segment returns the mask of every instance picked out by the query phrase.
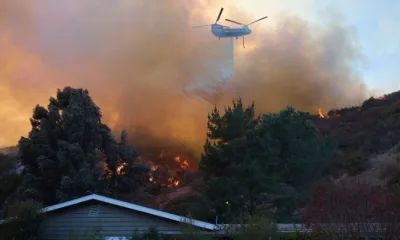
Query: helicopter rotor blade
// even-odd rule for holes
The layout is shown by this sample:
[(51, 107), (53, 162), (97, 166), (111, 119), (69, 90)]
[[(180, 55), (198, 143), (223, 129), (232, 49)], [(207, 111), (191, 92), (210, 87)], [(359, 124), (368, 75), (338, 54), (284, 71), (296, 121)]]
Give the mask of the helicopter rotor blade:
[(250, 23), (245, 26), (248, 26), (262, 20), (267, 18), (268, 16), (261, 18)]
[(235, 21), (229, 19), (225, 19), (226, 21), (234, 23), (239, 25), (243, 25), (244, 27), (245, 24)]
[(202, 27), (211, 26), (209, 24), (205, 25), (194, 26), (191, 28), (198, 28)]
[(215, 23), (217, 23), (220, 19), (221, 16), (224, 9), (225, 8), (221, 8), (221, 9)]

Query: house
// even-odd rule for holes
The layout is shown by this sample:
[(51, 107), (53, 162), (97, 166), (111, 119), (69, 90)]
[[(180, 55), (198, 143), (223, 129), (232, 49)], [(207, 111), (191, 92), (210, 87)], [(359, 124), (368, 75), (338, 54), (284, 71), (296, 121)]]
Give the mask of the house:
[[(149, 228), (156, 228), (159, 233), (166, 235), (177, 235), (182, 234), (182, 226), (187, 225), (191, 226), (191, 230), (203, 234), (217, 234), (222, 237), (228, 229), (230, 232), (241, 225), (235, 224), (213, 224), (188, 218), (165, 212), (122, 201), (95, 194), (90, 195), (44, 208), (39, 211), (45, 214), (45, 219), (40, 226), (39, 235), (39, 239), (44, 240), (66, 240), (79, 237), (86, 233), (98, 232), (105, 240), (110, 240), (117, 239), (122, 240), (133, 235), (135, 233), (143, 233), (149, 230)], [(312, 230), (301, 224), (277, 224), (277, 233), (308, 232)], [(381, 232), (379, 226), (374, 228), (367, 235), (371, 234), (375, 235)], [(4, 219), (0, 224), (8, 220)]]
[(157, 210), (95, 194), (92, 194), (87, 196), (58, 204), (41, 209), (41, 213), (45, 213), (45, 219), (40, 228), (40, 239), (46, 240), (69, 239), (72, 235), (76, 235), (98, 231), (99, 235), (103, 236), (107, 239), (124, 239), (124, 237), (130, 237), (134, 233), (142, 233), (146, 231), (150, 228), (156, 228), (161, 234), (172, 235), (182, 234), (182, 223), (189, 224), (197, 231), (204, 233), (212, 233), (218, 229), (216, 225), (180, 216)]

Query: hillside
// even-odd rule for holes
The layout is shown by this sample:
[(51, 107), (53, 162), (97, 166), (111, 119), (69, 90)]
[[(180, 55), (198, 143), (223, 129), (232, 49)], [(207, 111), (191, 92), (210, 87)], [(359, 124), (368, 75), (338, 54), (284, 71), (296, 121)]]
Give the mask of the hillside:
[(12, 147), (8, 147), (2, 148), (0, 149), (0, 153), (11, 155), (15, 155), (14, 156), (17, 154), (18, 148), (15, 146), (10, 146)]
[[(336, 154), (336, 165), (339, 169), (344, 170), (350, 174), (355, 174), (367, 169), (369, 164), (368, 159), (376, 155), (384, 153), (395, 146), (400, 142), (400, 90), (386, 95), (380, 98), (371, 98), (367, 100), (360, 106), (356, 106), (347, 108), (330, 110), (326, 115), (310, 115), (310, 118), (320, 131), (324, 134), (329, 134), (335, 137), (338, 142), (338, 150)], [(0, 152), (15, 155), (17, 150), (16, 146), (0, 149)]]
[(326, 117), (314, 116), (310, 117), (323, 134), (330, 134), (336, 138), (338, 142), (338, 148), (335, 165), (341, 170), (345, 170), (348, 174), (353, 175), (368, 169), (369, 165), (368, 159), (375, 156), (386, 152), (392, 148), (400, 142), (400, 90), (377, 99), (373, 98), (368, 99), (360, 106), (329, 111)]
[[(389, 94), (377, 99), (371, 98), (365, 101), (361, 106), (330, 110), (326, 115), (308, 115), (311, 120), (324, 135), (331, 135), (337, 140), (338, 146), (332, 173), (337, 177), (342, 177), (348, 175), (357, 175), (364, 179), (369, 179), (381, 184), (382, 175), (386, 176), (389, 181), (396, 181), (400, 166), (398, 162), (400, 135), (400, 91)], [(200, 176), (193, 172), (182, 169), (180, 173), (176, 171), (173, 175), (177, 178), (176, 184), (166, 187), (154, 182), (140, 189), (134, 193), (120, 197), (127, 200), (172, 212), (183, 214), (189, 209), (198, 215), (203, 214), (202, 210), (208, 203), (201, 195), (199, 190), (203, 184)], [(164, 178), (169, 184), (170, 173), (166, 174), (167, 168), (161, 168), (155, 170), (153, 176), (158, 179)], [(17, 147), (0, 148), (1, 153), (16, 155)]]
[[(400, 91), (389, 94), (377, 99), (371, 98), (363, 102), (361, 106), (330, 110), (326, 115), (321, 114), (317, 115), (309, 115), (310, 119), (324, 135), (330, 135), (337, 140), (338, 147), (336, 153), (334, 164), (331, 171), (332, 175), (338, 179), (346, 179), (347, 181), (360, 180), (379, 185), (396, 182), (400, 177), (400, 122), (398, 121), (400, 116)], [(205, 203), (203, 199), (196, 190), (188, 191), (186, 187), (184, 191), (177, 190), (178, 194), (165, 205), (165, 210), (180, 213), (184, 210), (178, 205), (183, 204), (186, 209), (189, 201), (193, 202), (191, 210), (194, 212), (200, 212)]]

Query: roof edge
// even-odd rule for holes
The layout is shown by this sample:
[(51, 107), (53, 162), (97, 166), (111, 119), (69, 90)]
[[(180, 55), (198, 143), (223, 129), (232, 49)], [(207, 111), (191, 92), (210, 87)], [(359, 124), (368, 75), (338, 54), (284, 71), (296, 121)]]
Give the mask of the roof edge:
[(50, 212), (54, 211), (71, 206), (86, 202), (91, 200), (95, 200), (101, 202), (113, 205), (144, 213), (166, 219), (182, 223), (186, 223), (197, 227), (209, 230), (218, 230), (218, 227), (214, 224), (209, 223), (177, 215), (155, 209), (150, 208), (131, 203), (111, 198), (103, 196), (96, 194), (91, 194), (86, 196), (68, 201), (50, 206), (44, 208), (39, 211), (42, 213)]

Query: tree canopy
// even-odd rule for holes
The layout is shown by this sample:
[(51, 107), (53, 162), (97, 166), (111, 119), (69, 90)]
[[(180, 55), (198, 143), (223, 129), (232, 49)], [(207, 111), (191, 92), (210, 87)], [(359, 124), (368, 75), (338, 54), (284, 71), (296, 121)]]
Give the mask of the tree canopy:
[(101, 121), (102, 116), (99, 108), (93, 101), (86, 90), (67, 87), (62, 90), (58, 90), (56, 98), (50, 98), (47, 109), (41, 106), (36, 106), (30, 120), (32, 128), (27, 137), (22, 137), (18, 144), (21, 162), (24, 167), (23, 178), (24, 197), (42, 201), (46, 205), (67, 200), (91, 193), (111, 194), (116, 190), (121, 188), (127, 190), (127, 185), (133, 186), (132, 179), (127, 179), (132, 175), (137, 153), (127, 142), (126, 132), (122, 133), (120, 142), (116, 141), (112, 135), (110, 128)]
[(8, 198), (14, 193), (20, 184), (21, 182), (21, 178), (19, 174), (17, 173), (16, 168), (16, 159), (12, 156), (0, 153), (0, 218), (2, 217), (1, 210), (5, 207), (2, 205), (6, 203)]
[(318, 129), (307, 119), (307, 114), (289, 107), (278, 113), (272, 113), (264, 114), (256, 118), (254, 112), (254, 103), (244, 108), (241, 98), (234, 101), (232, 106), (226, 107), (224, 114), (220, 114), (216, 107), (208, 117), (208, 137), (204, 146), (204, 152), (198, 169), (205, 175), (207, 183), (206, 193), (213, 203), (216, 211), (220, 216), (228, 218), (233, 215), (245, 212), (251, 214), (263, 208), (268, 209), (274, 209), (278, 217), (290, 216), (293, 212), (309, 193), (310, 184), (321, 177), (332, 159), (335, 147), (334, 142), (319, 134)]
[[(289, 221), (285, 216), (290, 216), (309, 195), (313, 189), (309, 187), (324, 174), (332, 159), (335, 148), (335, 143), (321, 134), (309, 119), (308, 114), (289, 107), (277, 113), (269, 113), (256, 116), (254, 102), (246, 107), (240, 99), (235, 99), (231, 106), (227, 106), (222, 114), (216, 107), (208, 116), (208, 127), (207, 138), (199, 166), (199, 170), (205, 181), (204, 195), (207, 199), (200, 200), (211, 204), (211, 212), (215, 212), (221, 220), (230, 219), (241, 214), (253, 214), (262, 210), (275, 213), (278, 220)], [(118, 141), (114, 138), (109, 127), (101, 121), (102, 116), (99, 107), (93, 102), (87, 90), (67, 87), (58, 91), (56, 97), (50, 99), (47, 108), (38, 105), (34, 109), (30, 122), (32, 127), (27, 137), (22, 137), (18, 143), (20, 163), (23, 167), (21, 190), (24, 199), (34, 199), (46, 205), (53, 204), (93, 193), (113, 196), (132, 193), (141, 185), (148, 181), (149, 168), (137, 163), (138, 153), (128, 142), (127, 133), (123, 130)]]

